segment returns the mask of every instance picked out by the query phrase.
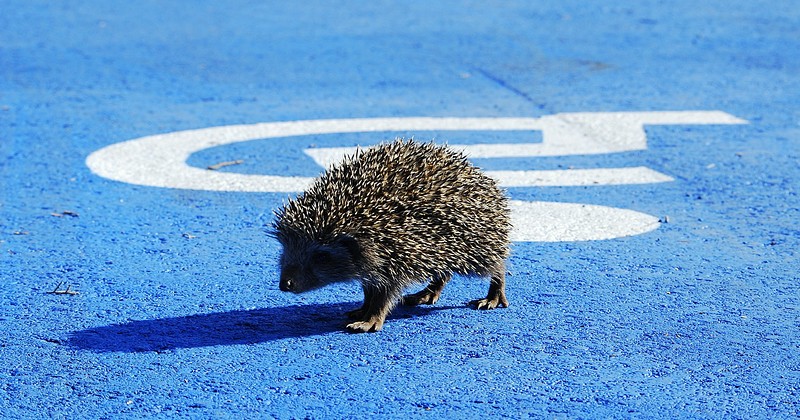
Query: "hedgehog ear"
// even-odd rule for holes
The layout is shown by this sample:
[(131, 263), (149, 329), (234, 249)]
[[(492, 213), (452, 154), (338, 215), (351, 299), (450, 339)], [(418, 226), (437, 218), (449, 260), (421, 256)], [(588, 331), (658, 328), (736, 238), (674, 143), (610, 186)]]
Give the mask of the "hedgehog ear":
[(361, 253), (361, 249), (357, 241), (353, 236), (346, 234), (339, 234), (336, 239), (336, 243), (340, 245), (347, 250), (350, 255), (352, 261), (357, 261), (360, 257)]

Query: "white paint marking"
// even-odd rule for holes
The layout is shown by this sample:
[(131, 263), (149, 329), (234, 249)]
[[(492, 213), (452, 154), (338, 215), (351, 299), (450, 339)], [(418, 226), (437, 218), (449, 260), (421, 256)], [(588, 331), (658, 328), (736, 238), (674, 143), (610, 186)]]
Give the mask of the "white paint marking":
[(595, 205), (572, 203), (542, 202), (529, 202), (510, 200), (511, 216), (514, 227), (511, 236), (511, 241), (524, 242), (549, 242), (605, 240), (641, 234), (657, 229), (660, 224), (658, 218), (631, 210)]
[(561, 170), (517, 171), (485, 171), (486, 174), (498, 180), (499, 184), (504, 187), (541, 187), (619, 185), (656, 183), (673, 181), (673, 178), (645, 167), (631, 167), (626, 168), (577, 169)]
[[(667, 182), (673, 181), (673, 178), (661, 173), (645, 167), (625, 168), (574, 169), (562, 170), (501, 171), (485, 171), (486, 174), (498, 180), (500, 185), (507, 188), (516, 187), (586, 186), (640, 184)], [(339, 162), (346, 156), (351, 155), (363, 147), (338, 147), (336, 148), (313, 148), (304, 150), (316, 163), (326, 169)], [(518, 145), (515, 144), (506, 144), (502, 145), (492, 145), (505, 147), (512, 149)], [(451, 145), (455, 149), (463, 149), (467, 146)], [(475, 158), (475, 152), (469, 156)]]
[[(543, 142), (526, 144), (494, 144), (461, 146), (472, 158), (553, 156), (620, 152), (645, 149), (647, 144), (642, 124), (741, 124), (745, 121), (719, 111), (683, 111), (675, 112), (589, 113), (559, 114), (537, 118), (389, 118), (293, 121), (217, 127), (176, 132), (145, 137), (111, 145), (95, 152), (87, 158), (87, 164), (94, 173), (110, 179), (141, 185), (171, 188), (223, 191), (270, 192), (294, 192), (304, 190), (311, 182), (310, 178), (270, 175), (252, 175), (210, 171), (186, 165), (186, 160), (194, 153), (207, 148), (251, 140), (319, 134), (394, 131), (420, 131), (543, 130)], [(324, 153), (325, 149), (307, 149), (309, 155)], [(522, 171), (516, 178), (529, 174), (536, 176), (537, 172)], [(324, 168), (331, 161), (315, 158)], [(529, 182), (524, 186), (533, 186), (538, 184)]]
[[(338, 133), (403, 131), (514, 131), (541, 130), (543, 141), (539, 143), (511, 144), (491, 144), (456, 146), (473, 158), (525, 157), (577, 155), (623, 152), (646, 149), (645, 124), (743, 124), (747, 122), (720, 111), (679, 111), (672, 112), (573, 113), (530, 118), (386, 118), (294, 121), (215, 127), (149, 136), (111, 145), (92, 153), (85, 162), (96, 175), (123, 182), (157, 187), (219, 191), (264, 192), (297, 192), (305, 190), (312, 183), (313, 178), (270, 175), (251, 175), (213, 171), (192, 167), (185, 163), (191, 154), (207, 148), (251, 140)], [(576, 241), (608, 239), (642, 233), (658, 228), (658, 220), (652, 216), (630, 210), (583, 204), (512, 201), (512, 216), (515, 227), (512, 238), (517, 241)], [(672, 181), (671, 177), (643, 167), (623, 168), (580, 169), (557, 171), (487, 171), (506, 187), (612, 185), (650, 183)], [(350, 148), (306, 149), (307, 154), (324, 167), (337, 160)]]
[[(471, 158), (536, 157), (601, 154), (642, 150), (647, 148), (644, 125), (744, 124), (748, 122), (721, 111), (675, 111), (668, 112), (567, 113), (547, 116), (536, 119), (499, 119), (498, 124), (490, 127), (472, 119), (443, 119), (441, 126), (428, 125), (428, 130), (457, 130), (461, 131), (476, 130), (495, 130), (514, 131), (537, 130), (542, 131), (543, 142), (539, 143), (453, 145), (450, 146), (463, 151)], [(345, 155), (353, 153), (358, 147), (339, 147), (331, 148), (306, 149), (305, 153), (312, 157), (319, 165), (325, 168), (338, 161)], [(412, 127), (405, 130), (425, 130), (422, 123), (416, 127)], [(458, 128), (458, 120), (464, 120), (465, 126), (471, 128)], [(401, 130), (375, 130), (379, 131), (403, 131)]]

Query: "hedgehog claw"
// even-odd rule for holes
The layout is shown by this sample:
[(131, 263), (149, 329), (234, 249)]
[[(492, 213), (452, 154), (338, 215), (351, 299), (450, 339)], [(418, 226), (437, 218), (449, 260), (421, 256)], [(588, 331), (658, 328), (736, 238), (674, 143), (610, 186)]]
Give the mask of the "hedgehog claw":
[(406, 306), (416, 306), (421, 304), (432, 305), (436, 303), (439, 298), (439, 294), (429, 290), (428, 288), (427, 288), (419, 292), (403, 296), (402, 300), (402, 304)]
[(381, 323), (373, 321), (362, 321), (349, 324), (346, 327), (347, 331), (353, 333), (376, 332), (381, 330), (382, 326), (382, 321)]
[(487, 310), (494, 309), (498, 307), (508, 308), (508, 303), (505, 299), (501, 299), (499, 296), (494, 298), (488, 298), (473, 300), (469, 304), (477, 309), (482, 310)]

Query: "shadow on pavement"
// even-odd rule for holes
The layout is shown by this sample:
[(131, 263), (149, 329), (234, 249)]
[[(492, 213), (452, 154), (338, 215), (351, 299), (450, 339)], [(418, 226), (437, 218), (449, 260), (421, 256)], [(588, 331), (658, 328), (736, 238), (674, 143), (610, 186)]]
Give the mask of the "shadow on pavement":
[[(203, 314), (148, 320), (135, 321), (91, 328), (71, 333), (67, 343), (74, 348), (99, 352), (142, 352), (223, 345), (254, 344), (286, 338), (321, 335), (338, 332), (344, 333), (344, 327), (348, 321), (344, 313), (358, 307), (360, 302), (331, 304), (303, 305)], [(421, 316), (433, 309), (429, 307), (405, 308), (397, 307), (389, 318), (408, 318), (412, 310)]]

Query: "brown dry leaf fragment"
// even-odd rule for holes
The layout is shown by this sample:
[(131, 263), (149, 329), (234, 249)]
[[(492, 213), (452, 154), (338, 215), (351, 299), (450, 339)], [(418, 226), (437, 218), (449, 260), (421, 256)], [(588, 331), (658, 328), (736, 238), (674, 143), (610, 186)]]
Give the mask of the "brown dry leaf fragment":
[(241, 160), (226, 161), (211, 165), (206, 168), (209, 170), (217, 170), (224, 167), (242, 164), (245, 161), (240, 159)]

